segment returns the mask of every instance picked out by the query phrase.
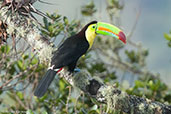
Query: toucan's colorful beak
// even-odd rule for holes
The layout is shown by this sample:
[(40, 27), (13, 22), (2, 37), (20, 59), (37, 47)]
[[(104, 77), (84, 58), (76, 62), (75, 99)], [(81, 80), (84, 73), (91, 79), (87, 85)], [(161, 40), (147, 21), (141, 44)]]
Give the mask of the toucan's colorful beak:
[(125, 35), (120, 29), (113, 25), (106, 23), (102, 22), (98, 22), (97, 24), (96, 33), (99, 34), (111, 36), (120, 40), (124, 43), (126, 44), (126, 36)]

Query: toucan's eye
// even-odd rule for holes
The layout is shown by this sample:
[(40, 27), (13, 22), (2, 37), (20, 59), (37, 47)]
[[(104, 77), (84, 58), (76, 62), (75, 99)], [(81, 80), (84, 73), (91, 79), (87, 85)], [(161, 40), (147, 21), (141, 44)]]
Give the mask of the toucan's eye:
[(95, 26), (92, 26), (93, 29), (95, 29)]

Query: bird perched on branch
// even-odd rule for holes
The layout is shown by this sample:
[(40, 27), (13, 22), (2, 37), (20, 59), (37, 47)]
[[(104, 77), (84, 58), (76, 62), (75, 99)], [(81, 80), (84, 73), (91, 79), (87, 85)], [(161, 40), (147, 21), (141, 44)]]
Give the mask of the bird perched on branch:
[(49, 67), (46, 73), (40, 81), (34, 93), (34, 95), (38, 97), (42, 97), (44, 95), (55, 76), (56, 74), (57, 73), (61, 71), (63, 67), (68, 67), (68, 71), (71, 72), (73, 72), (76, 66), (78, 59), (86, 53), (88, 49), (89, 49), (92, 47), (95, 37), (99, 34), (104, 35), (111, 36), (122, 41), (124, 43), (126, 43), (126, 38), (124, 34), (120, 29), (113, 25), (107, 23), (101, 22), (93, 21), (84, 26), (84, 27), (81, 31), (74, 35), (66, 39), (60, 47), (55, 51), (53, 56), (51, 60), (51, 67)]

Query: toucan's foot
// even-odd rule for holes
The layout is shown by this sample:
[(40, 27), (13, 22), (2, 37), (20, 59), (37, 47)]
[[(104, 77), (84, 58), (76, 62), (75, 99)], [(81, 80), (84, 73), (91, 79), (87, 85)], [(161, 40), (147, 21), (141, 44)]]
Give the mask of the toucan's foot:
[(77, 73), (81, 71), (79, 68), (75, 68), (74, 71), (74, 73)]

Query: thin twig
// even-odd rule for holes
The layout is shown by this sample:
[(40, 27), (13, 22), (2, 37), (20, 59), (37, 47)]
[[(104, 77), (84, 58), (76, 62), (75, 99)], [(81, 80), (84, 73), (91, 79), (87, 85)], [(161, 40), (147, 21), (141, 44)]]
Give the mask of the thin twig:
[(68, 88), (69, 92), (67, 99), (66, 106), (66, 112), (69, 114), (69, 110), (68, 112), (69, 106), (69, 102), (71, 95), (71, 86), (69, 86), (65, 88)]
[(137, 26), (137, 24), (139, 20), (139, 18), (141, 14), (141, 10), (137, 13), (136, 18), (136, 19), (130, 32), (127, 36), (127, 42), (133, 46), (139, 48), (140, 48), (139, 44), (136, 43), (131, 40), (131, 38), (135, 31)]
[(16, 95), (13, 95), (21, 106), (26, 110), (30, 109), (20, 100), (20, 99), (16, 93), (14, 94)]
[[(2, 89), (6, 86), (11, 82), (16, 79), (20, 77), (29, 71), (25, 70), (24, 72), (20, 72), (20, 73), (9, 80), (2, 84), (2, 86), (0, 86), (0, 89)], [(38, 65), (34, 65), (32, 66), (27, 70), (30, 70), (36, 66)]]

